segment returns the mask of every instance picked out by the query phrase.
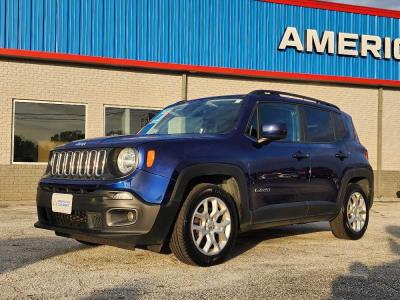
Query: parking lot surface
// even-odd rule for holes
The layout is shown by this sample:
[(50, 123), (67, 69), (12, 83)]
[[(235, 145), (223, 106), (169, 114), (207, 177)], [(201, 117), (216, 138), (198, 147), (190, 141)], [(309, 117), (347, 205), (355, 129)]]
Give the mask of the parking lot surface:
[(35, 206), (3, 205), (0, 209), (0, 298), (27, 299), (79, 298), (84, 299), (145, 299), (164, 298), (203, 299), (228, 298), (233, 299), (256, 298), (335, 299), (339, 298), (366, 299), (400, 299), (400, 202), (381, 202), (375, 204), (372, 210), (369, 228), (364, 238), (358, 241), (345, 241), (334, 238), (327, 223), (300, 225), (258, 231), (242, 235), (238, 241), (232, 258), (224, 264), (209, 268), (192, 267), (182, 264), (171, 254), (158, 254), (143, 250), (132, 251), (106, 246), (92, 247), (84, 246), (73, 240), (55, 236), (52, 232), (32, 228), (36, 219)]

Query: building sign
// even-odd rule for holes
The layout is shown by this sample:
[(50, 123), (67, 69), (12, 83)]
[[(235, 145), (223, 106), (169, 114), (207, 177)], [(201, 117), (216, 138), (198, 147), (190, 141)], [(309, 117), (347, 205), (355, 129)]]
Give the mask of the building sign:
[(92, 5), (68, 5), (69, 1), (28, 1), (24, 0), (0, 1), (0, 56), (22, 57), (83, 63), (106, 64), (114, 66), (145, 68), (190, 72), (211, 73), (260, 77), (343, 82), (348, 83), (395, 86), (400, 87), (400, 12), (396, 12), (350, 7), (318, 1), (282, 0), (224, 0), (214, 1), (180, 0), (169, 1), (151, 0), (91, 1)]
[(287, 27), (280, 42), (278, 49), (283, 51), (292, 48), (299, 52), (303, 52), (325, 54), (361, 57), (366, 57), (370, 54), (374, 59), (400, 60), (400, 38), (393, 39), (389, 37), (383, 37), (371, 35), (340, 32), (336, 33), (332, 31), (324, 31), (321, 33), (314, 29), (306, 29), (302, 37), (296, 27)]

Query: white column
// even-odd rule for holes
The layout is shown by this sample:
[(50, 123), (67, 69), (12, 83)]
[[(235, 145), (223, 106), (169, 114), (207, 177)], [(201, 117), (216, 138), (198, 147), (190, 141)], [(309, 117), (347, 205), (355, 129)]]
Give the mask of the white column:
[(124, 109), (124, 112), (122, 118), (122, 126), (123, 134), (127, 134), (126, 135), (131, 133), (130, 130), (130, 109)]

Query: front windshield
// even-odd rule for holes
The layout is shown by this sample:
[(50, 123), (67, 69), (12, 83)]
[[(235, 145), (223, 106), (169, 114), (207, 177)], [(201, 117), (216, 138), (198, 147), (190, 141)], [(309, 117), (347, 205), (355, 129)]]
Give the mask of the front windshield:
[(221, 134), (229, 132), (234, 126), (239, 114), (241, 107), (242, 99), (214, 99), (189, 101), (182, 104), (172, 106), (165, 109), (153, 118), (139, 133), (143, 135), (162, 134)]

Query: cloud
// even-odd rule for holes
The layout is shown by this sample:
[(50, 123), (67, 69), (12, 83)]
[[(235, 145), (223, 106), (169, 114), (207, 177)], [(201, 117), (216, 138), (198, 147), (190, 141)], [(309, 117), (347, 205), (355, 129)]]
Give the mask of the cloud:
[(399, 0), (348, 0), (328, 0), (326, 1), (334, 2), (350, 4), (354, 5), (358, 5), (374, 7), (380, 8), (391, 9), (395, 9), (400, 10), (400, 5)]

